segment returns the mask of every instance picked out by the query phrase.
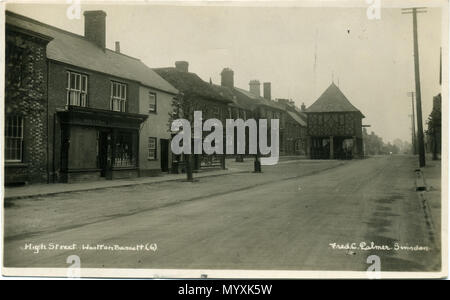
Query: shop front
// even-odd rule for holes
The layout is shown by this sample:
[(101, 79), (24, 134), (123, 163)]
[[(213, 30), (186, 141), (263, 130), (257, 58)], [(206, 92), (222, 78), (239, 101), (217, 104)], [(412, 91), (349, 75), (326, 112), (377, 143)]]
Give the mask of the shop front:
[(61, 124), (61, 143), (60, 182), (73, 182), (106, 179), (133, 178), (138, 176), (139, 158), (139, 132), (141, 124), (146, 120), (147, 115), (77, 107), (70, 107), (66, 110), (57, 113)]

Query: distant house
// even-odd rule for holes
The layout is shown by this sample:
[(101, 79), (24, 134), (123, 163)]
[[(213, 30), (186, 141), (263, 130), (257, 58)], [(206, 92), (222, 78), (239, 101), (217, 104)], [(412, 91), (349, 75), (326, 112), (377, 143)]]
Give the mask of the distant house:
[(272, 119), (279, 119), (279, 141), (280, 155), (285, 153), (286, 136), (285, 133), (285, 121), (287, 117), (284, 105), (274, 101), (271, 98), (271, 84), (268, 82), (264, 83), (264, 95), (261, 97), (261, 83), (257, 80), (251, 80), (249, 83), (249, 90), (239, 88), (234, 85), (234, 72), (229, 68), (224, 68), (221, 73), (221, 87), (229, 90), (233, 96), (233, 104), (230, 105), (230, 117), (235, 119), (239, 118), (246, 119), (254, 118), (257, 119), (268, 119), (268, 142), (270, 145), (270, 128)]
[[(189, 64), (185, 61), (177, 61), (174, 67), (158, 68), (152, 69), (158, 74), (176, 88), (180, 93), (180, 97), (183, 97), (183, 101), (187, 101), (190, 105), (190, 112), (183, 112), (188, 115), (183, 117), (192, 121), (194, 111), (201, 111), (203, 120), (212, 119), (218, 119), (224, 124), (229, 115), (228, 105), (233, 102), (229, 95), (224, 93), (201, 79), (197, 74), (189, 72)], [(194, 156), (193, 164), (195, 169), (211, 167), (224, 167), (225, 159), (225, 155), (209, 155), (203, 154)], [(176, 163), (182, 161), (183, 156), (175, 156), (172, 160)], [(205, 137), (208, 134), (203, 133)]]
[[(144, 170), (156, 168), (146, 163), (151, 151), (159, 151), (149, 141), (148, 136), (143, 137), (140, 131), (149, 117), (149, 110), (141, 109), (141, 102), (150, 101), (149, 93), (155, 93), (158, 100), (166, 102), (178, 91), (138, 59), (120, 53), (118, 46), (115, 52), (106, 48), (106, 13), (102, 11), (86, 11), (84, 15), (85, 19), (85, 35), (81, 36), (11, 12), (6, 12), (6, 24), (53, 38), (47, 46), (46, 52), (48, 73), (47, 80), (46, 127), (43, 131), (46, 135), (45, 147), (47, 151), (47, 175), (50, 182), (70, 182), (86, 180), (138, 177), (141, 162)], [(157, 138), (161, 131), (159, 130), (150, 136)], [(162, 102), (159, 107), (167, 107)], [(152, 158), (159, 156), (157, 152)]]
[[(284, 154), (289, 155), (295, 155), (306, 156), (307, 152), (307, 117), (305, 113), (296, 107), (294, 101), (286, 99), (277, 99), (277, 102), (285, 106), (286, 121), (285, 122), (285, 145)], [(304, 110), (304, 105), (302, 105), (303, 110)]]
[(251, 80), (249, 83), (249, 91), (239, 88), (235, 87), (235, 91), (247, 97), (257, 103), (258, 103), (257, 107), (255, 111), (255, 116), (259, 119), (267, 119), (267, 123), (268, 127), (267, 139), (269, 144), (271, 143), (271, 119), (279, 119), (279, 149), (280, 155), (283, 155), (285, 151), (285, 124), (286, 116), (284, 110), (284, 106), (276, 102), (271, 99), (270, 83), (265, 83), (264, 97), (261, 96), (260, 91), (261, 89), (259, 80)]
[(346, 159), (359, 157), (363, 157), (362, 126), (362, 120), (365, 116), (354, 106), (350, 102), (338, 87), (333, 82), (314, 103), (306, 109), (307, 119), (307, 130), (310, 141), (309, 143), (309, 156), (314, 159)]

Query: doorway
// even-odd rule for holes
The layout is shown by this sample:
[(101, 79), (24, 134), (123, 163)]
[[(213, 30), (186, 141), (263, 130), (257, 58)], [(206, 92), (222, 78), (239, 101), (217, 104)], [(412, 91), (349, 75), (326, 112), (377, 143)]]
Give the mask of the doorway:
[(164, 172), (168, 172), (169, 170), (169, 140), (167, 139), (160, 139), (160, 145), (161, 171)]
[(110, 146), (111, 133), (107, 131), (100, 131), (99, 133), (98, 150), (98, 162), (100, 170), (100, 173), (101, 177), (105, 177), (106, 179), (110, 179), (111, 175), (111, 144)]

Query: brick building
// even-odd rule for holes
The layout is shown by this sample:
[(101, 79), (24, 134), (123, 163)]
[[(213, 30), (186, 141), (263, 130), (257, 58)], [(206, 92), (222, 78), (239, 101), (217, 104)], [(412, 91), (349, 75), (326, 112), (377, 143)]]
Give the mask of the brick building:
[(304, 105), (302, 105), (303, 111), (299, 110), (295, 105), (294, 101), (287, 99), (277, 99), (277, 102), (285, 106), (285, 113), (286, 117), (285, 126), (285, 140), (284, 155), (295, 155), (306, 156), (307, 152), (307, 117), (303, 110), (305, 110)]
[(264, 83), (264, 96), (262, 97), (260, 92), (261, 88), (260, 82), (257, 80), (251, 80), (249, 83), (249, 91), (239, 88), (235, 87), (235, 92), (241, 94), (241, 96), (246, 97), (251, 101), (257, 103), (256, 107), (253, 113), (254, 117), (258, 119), (267, 119), (267, 136), (268, 144), (272, 143), (271, 142), (271, 119), (279, 119), (279, 147), (280, 155), (285, 154), (285, 150), (286, 138), (285, 132), (286, 118), (287, 118), (284, 106), (276, 102), (271, 99), (270, 83)]
[[(210, 84), (202, 80), (197, 74), (189, 72), (189, 64), (185, 61), (176, 61), (175, 67), (159, 68), (153, 70), (180, 91), (180, 97), (188, 104), (186, 107), (189, 111), (184, 113), (182, 117), (189, 120), (193, 125), (193, 115), (194, 111), (201, 111), (203, 120), (212, 119), (218, 119), (224, 124), (229, 114), (228, 105), (233, 102), (229, 95), (219, 90)], [(224, 155), (211, 155), (204, 154), (200, 155), (194, 155), (193, 165), (195, 170), (210, 167), (224, 167)], [(177, 165), (182, 165), (183, 161), (183, 156), (175, 156), (172, 161)], [(173, 165), (174, 171), (178, 168)], [(207, 134), (203, 133), (205, 138)]]
[[(85, 36), (80, 36), (11, 12), (6, 12), (6, 21), (8, 25), (35, 32), (52, 38), (47, 47), (47, 107), (45, 120), (47, 127), (43, 130), (47, 136), (47, 176), (49, 182), (70, 182), (83, 180), (108, 179), (130, 177), (135, 177), (139, 175), (140, 130), (143, 124), (148, 118), (148, 112), (141, 115), (139, 102), (145, 87), (169, 95), (175, 95), (178, 91), (139, 60), (120, 53), (119, 48), (114, 51), (106, 48), (106, 14), (102, 11), (86, 11), (84, 15), (85, 19)], [(147, 138), (144, 144), (148, 145)]]
[(4, 144), (5, 172), (5, 184), (31, 182), (45, 182), (49, 181), (48, 174), (47, 122), (48, 99), (47, 88), (47, 71), (46, 49), (47, 45), (52, 39), (51, 37), (34, 31), (7, 23), (5, 35), (5, 136)]
[[(268, 120), (268, 140), (270, 144), (270, 119), (279, 119), (279, 143), (281, 155), (306, 155), (307, 140), (306, 133), (306, 114), (299, 111), (291, 101), (284, 99), (277, 99), (277, 101), (272, 100), (271, 91), (271, 83), (267, 82), (263, 83), (263, 94), (261, 97), (261, 83), (257, 80), (253, 80), (249, 82), (249, 91), (234, 86), (234, 72), (229, 68), (224, 68), (221, 73), (221, 84), (220, 88), (231, 95), (233, 102), (230, 106), (230, 118), (234, 119), (241, 118), (245, 120), (252, 118), (264, 118)], [(245, 144), (248, 145), (248, 138)]]
[(362, 129), (362, 119), (365, 116), (354, 106), (350, 102), (336, 85), (333, 82), (316, 101), (311, 106), (306, 109), (307, 119), (307, 127), (309, 151), (310, 158), (317, 159), (347, 159), (361, 157), (363, 156)]

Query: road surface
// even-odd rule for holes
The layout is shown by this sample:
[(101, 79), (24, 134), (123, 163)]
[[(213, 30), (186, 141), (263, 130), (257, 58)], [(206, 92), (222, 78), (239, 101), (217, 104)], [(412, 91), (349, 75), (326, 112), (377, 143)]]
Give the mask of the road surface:
[[(73, 254), (80, 256), (82, 267), (91, 268), (204, 269), (303, 270), (339, 270), (364, 271), (368, 269), (367, 257), (374, 254), (380, 257), (381, 271), (436, 271), (440, 270), (439, 249), (439, 235), (433, 239), (425, 221), (422, 207), (414, 187), (415, 158), (407, 156), (391, 156), (349, 161), (296, 161), (263, 168), (263, 174), (245, 173), (204, 179), (194, 183), (184, 182), (76, 193), (37, 200), (19, 200), (6, 210), (5, 267), (67, 267), (66, 258)], [(49, 249), (56, 244), (65, 246), (64, 250)], [(396, 243), (406, 249), (394, 249)], [(365, 243), (369, 248), (361, 249), (361, 243)]]

